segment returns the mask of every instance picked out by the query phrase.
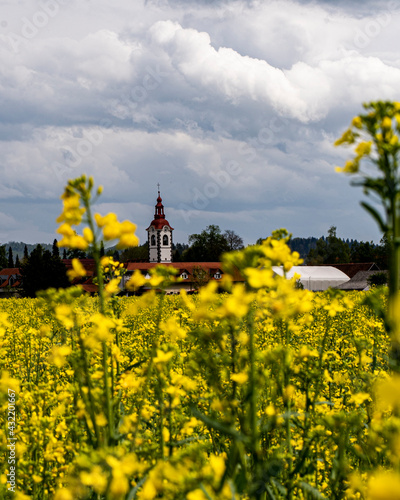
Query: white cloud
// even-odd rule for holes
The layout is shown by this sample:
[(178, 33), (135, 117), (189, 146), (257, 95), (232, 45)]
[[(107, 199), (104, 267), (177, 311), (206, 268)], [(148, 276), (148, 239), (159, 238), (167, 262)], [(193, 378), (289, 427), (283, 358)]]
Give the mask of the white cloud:
[[(171, 224), (176, 228), (177, 241), (213, 222), (235, 230), (250, 242), (265, 234), (265, 230), (289, 224), (304, 235), (319, 235), (332, 224), (345, 227), (349, 238), (352, 230), (366, 231), (363, 240), (377, 234), (372, 224), (361, 224), (366, 218), (356, 202), (362, 193), (349, 187), (347, 178), (334, 173), (334, 165), (341, 164), (347, 153), (333, 148), (332, 143), (348, 124), (353, 114), (362, 111), (361, 102), (373, 99), (397, 99), (400, 86), (400, 54), (396, 43), (400, 9), (393, 4), (363, 3), (361, 11), (357, 2), (304, 2), (291, 0), (212, 2), (138, 2), (98, 0), (79, 1), (48, 0), (59, 7), (41, 27), (35, 27), (46, 2), (6, 1), (1, 4), (0, 43), (0, 171), (2, 176), (1, 199), (6, 202), (2, 211), (14, 227), (0, 225), (2, 239), (26, 233), (26, 241), (45, 236), (52, 242), (60, 203), (58, 198), (67, 179), (85, 172), (105, 187), (103, 202), (124, 218), (130, 216), (142, 232), (148, 223), (146, 210), (152, 207), (156, 183), (160, 181)], [(236, 174), (227, 174), (228, 167), (237, 167)]]
[(380, 96), (384, 98), (395, 98), (400, 82), (400, 69), (389, 66), (375, 57), (351, 56), (336, 60), (322, 60), (314, 67), (303, 61), (296, 62), (289, 70), (283, 70), (273, 67), (265, 61), (242, 55), (230, 48), (221, 47), (217, 50), (212, 46), (210, 37), (207, 33), (181, 27), (178, 23), (169, 21), (159, 21), (151, 29), (153, 39), (167, 50), (172, 65), (180, 71), (184, 78), (204, 92), (211, 94), (218, 93), (223, 99), (228, 100), (234, 105), (241, 99), (250, 99), (265, 105), (270, 105), (281, 115), (297, 119), (302, 122), (317, 121), (325, 117), (338, 98), (347, 98), (353, 102), (357, 100), (375, 99)]

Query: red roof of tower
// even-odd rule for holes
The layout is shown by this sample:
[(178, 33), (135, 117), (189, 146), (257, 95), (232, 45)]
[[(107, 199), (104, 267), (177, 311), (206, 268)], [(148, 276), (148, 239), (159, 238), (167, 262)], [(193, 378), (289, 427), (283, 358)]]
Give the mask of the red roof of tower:
[(147, 229), (148, 231), (152, 226), (156, 229), (161, 229), (165, 226), (168, 226), (172, 231), (173, 229), (165, 218), (164, 209), (164, 207), (162, 203), (162, 199), (160, 195), (160, 191), (158, 191), (158, 194), (157, 203), (155, 206), (155, 213), (154, 218), (150, 225)]

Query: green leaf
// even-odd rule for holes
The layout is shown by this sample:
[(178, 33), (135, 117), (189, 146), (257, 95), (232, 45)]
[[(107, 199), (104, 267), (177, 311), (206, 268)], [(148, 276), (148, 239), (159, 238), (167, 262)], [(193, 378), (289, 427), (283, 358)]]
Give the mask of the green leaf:
[(130, 491), (128, 495), (127, 500), (132, 500), (135, 498), (138, 491), (143, 485), (147, 479), (148, 477), (147, 473)]
[(193, 415), (200, 420), (209, 427), (221, 432), (226, 435), (230, 436), (236, 440), (239, 441), (249, 442), (249, 439), (244, 435), (240, 433), (232, 426), (228, 426), (201, 413), (198, 409), (191, 405), (191, 410)]
[(207, 500), (213, 500), (212, 498), (206, 489), (205, 487), (201, 482), (200, 487), (200, 488), (204, 494), (206, 496)]
[(276, 479), (273, 477), (272, 476), (271, 481), (275, 487), (283, 497), (286, 497), (287, 493), (287, 489)]
[(274, 500), (276, 499), (275, 495), (272, 490), (268, 485), (265, 485), (265, 489), (269, 499)]
[(315, 488), (309, 484), (303, 481), (299, 481), (298, 485), (303, 492), (308, 494), (308, 497), (317, 500), (326, 500), (326, 497), (325, 497)]

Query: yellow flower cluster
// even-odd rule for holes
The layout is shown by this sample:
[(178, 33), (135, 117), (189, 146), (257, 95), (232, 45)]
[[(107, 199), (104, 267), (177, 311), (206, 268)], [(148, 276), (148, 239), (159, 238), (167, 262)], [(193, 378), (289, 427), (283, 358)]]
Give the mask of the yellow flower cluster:
[[(400, 132), (400, 102), (395, 102), (391, 103), (387, 102), (377, 102), (363, 105), (370, 113), (354, 117), (351, 123), (351, 127), (343, 133), (342, 137), (335, 142), (335, 146), (356, 144), (354, 151), (355, 155), (353, 159), (346, 161), (344, 167), (336, 167), (336, 171), (351, 174), (359, 173), (361, 160), (372, 155), (379, 168), (381, 168), (380, 164), (377, 160), (377, 155), (395, 155), (400, 148), (399, 134)], [(372, 134), (372, 140), (366, 140), (366, 136)]]
[(134, 234), (136, 229), (136, 225), (127, 220), (119, 222), (115, 213), (110, 213), (105, 216), (101, 216), (97, 212), (94, 216), (97, 226), (102, 229), (103, 237), (105, 241), (115, 240), (118, 239), (117, 248), (122, 249), (129, 247), (137, 246), (139, 243), (138, 237)]
[[(96, 234), (94, 234), (96, 224), (98, 229), (102, 229), (102, 237), (105, 241), (118, 240), (117, 248), (120, 249), (139, 245), (139, 240), (135, 233), (136, 225), (128, 221), (119, 222), (115, 213), (110, 213), (103, 217), (96, 213), (93, 221), (91, 216), (90, 205), (92, 199), (93, 179), (83, 176), (77, 179), (69, 181), (64, 193), (61, 197), (63, 201), (63, 211), (57, 219), (57, 222), (61, 224), (57, 230), (58, 233), (62, 235), (62, 239), (57, 243), (61, 247), (65, 247), (73, 249), (87, 250), (90, 245), (94, 243)], [(84, 227), (82, 235), (78, 235), (73, 226), (79, 226), (82, 222), (86, 222), (88, 226)], [(103, 187), (99, 187), (95, 195), (100, 196)]]

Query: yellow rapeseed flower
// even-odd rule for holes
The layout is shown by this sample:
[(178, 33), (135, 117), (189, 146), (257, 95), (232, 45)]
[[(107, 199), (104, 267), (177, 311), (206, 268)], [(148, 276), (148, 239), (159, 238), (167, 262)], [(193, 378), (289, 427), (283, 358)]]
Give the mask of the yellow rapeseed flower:
[(391, 128), (392, 124), (392, 119), (387, 116), (385, 116), (382, 121), (382, 125), (381, 123), (382, 129), (383, 129), (387, 130)]
[(377, 401), (377, 406), (383, 411), (393, 409), (399, 411), (400, 409), (400, 375), (394, 374), (392, 376), (378, 382), (376, 387)]
[(208, 498), (200, 488), (199, 488), (189, 492), (186, 496), (186, 499), (189, 500), (208, 500)]
[(368, 500), (400, 500), (400, 474), (390, 471), (385, 471), (383, 472), (379, 472), (371, 476), (369, 482), (368, 481), (367, 496)]
[(365, 401), (370, 400), (371, 400), (371, 396), (367, 393), (361, 392), (353, 394), (352, 394), (349, 401), (359, 405), (363, 404)]
[(173, 351), (165, 352), (159, 349), (157, 349), (157, 355), (153, 360), (155, 364), (159, 364), (160, 365), (165, 364), (174, 356), (174, 352)]
[(366, 156), (370, 154), (372, 145), (372, 141), (364, 141), (362, 142), (361, 142), (356, 146), (355, 151), (358, 157)]
[(121, 280), (121, 279), (119, 276), (118, 278), (114, 278), (105, 286), (105, 290), (106, 294), (110, 296), (115, 294), (121, 291), (120, 287), (119, 289), (119, 284)]
[(82, 471), (80, 475), (80, 479), (83, 485), (92, 487), (97, 493), (102, 494), (105, 490), (107, 486), (107, 478), (102, 468), (98, 465), (94, 465), (90, 471)]
[(67, 345), (64, 345), (60, 346), (53, 346), (53, 347), (49, 356), (49, 362), (59, 368), (65, 365), (67, 361), (66, 358), (72, 351), (71, 347)]
[(86, 271), (81, 263), (79, 259), (75, 258), (73, 259), (72, 260), (72, 269), (68, 270), (67, 273), (68, 278), (69, 278), (71, 282), (73, 279), (86, 276)]
[(18, 394), (20, 389), (20, 381), (15, 378), (11, 377), (10, 376), (8, 371), (2, 371), (1, 373), (0, 384), (0, 393), (4, 394), (8, 394), (9, 388), (13, 391)]
[(62, 323), (65, 328), (70, 329), (74, 327), (74, 322), (73, 318), (72, 309), (69, 305), (65, 304), (60, 304), (56, 306), (55, 311), (55, 315), (56, 319)]
[(241, 385), (246, 383), (248, 379), (248, 374), (243, 372), (241, 372), (239, 373), (230, 374), (232, 375), (230, 377), (232, 381), (236, 382)]

